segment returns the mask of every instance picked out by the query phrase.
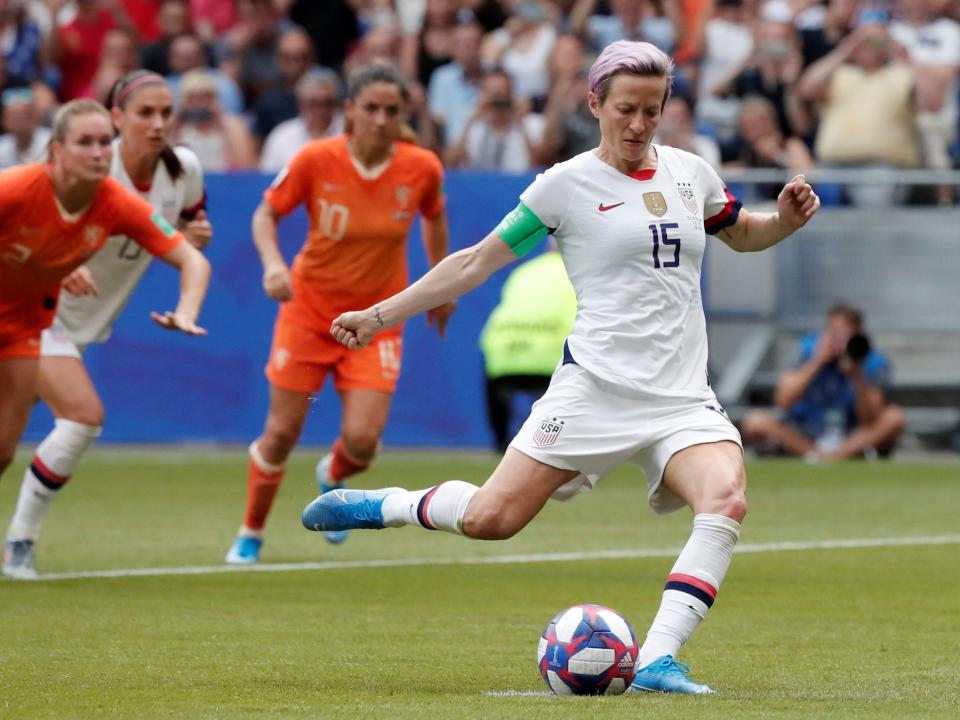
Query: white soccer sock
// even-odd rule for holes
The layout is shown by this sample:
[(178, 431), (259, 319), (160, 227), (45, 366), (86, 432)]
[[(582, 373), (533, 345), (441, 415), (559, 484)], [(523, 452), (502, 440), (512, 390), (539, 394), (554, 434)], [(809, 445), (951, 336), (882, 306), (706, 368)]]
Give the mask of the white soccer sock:
[(384, 525), (390, 527), (398, 527), (404, 525), (413, 525), (428, 529), (443, 530), (456, 534), (463, 535), (462, 520), (470, 501), (479, 488), (469, 483), (453, 480), (425, 490), (411, 491), (389, 495), (383, 500), (382, 509)]
[(31, 464), (25, 472), (15, 513), (7, 535), (14, 539), (37, 539), (42, 521), (52, 500), (74, 472), (83, 455), (99, 435), (102, 428), (63, 419), (57, 419), (54, 428), (38, 447)]
[(699, 514), (694, 517), (692, 534), (677, 560), (667, 580), (660, 607), (638, 656), (637, 667), (642, 668), (654, 660), (665, 655), (676, 656), (683, 644), (687, 641), (712, 605), (718, 589), (729, 567), (739, 534), (740, 523), (725, 516), (714, 514)]

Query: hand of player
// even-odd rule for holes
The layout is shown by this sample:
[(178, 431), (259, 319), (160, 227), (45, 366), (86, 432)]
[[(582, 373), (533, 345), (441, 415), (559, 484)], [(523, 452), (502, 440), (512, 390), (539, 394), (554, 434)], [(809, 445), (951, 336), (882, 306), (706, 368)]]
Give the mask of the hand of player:
[(446, 327), (449, 320), (456, 308), (456, 301), (452, 301), (428, 311), (426, 317), (428, 326), (435, 326), (440, 337), (445, 337)]
[(195, 322), (183, 314), (171, 311), (167, 311), (163, 313), (151, 312), (150, 316), (153, 321), (165, 329), (179, 331), (189, 335), (202, 336), (207, 335), (207, 331), (203, 328), (198, 326)]
[(800, 174), (791, 179), (784, 187), (777, 198), (778, 213), (780, 222), (792, 230), (796, 230), (804, 226), (820, 207), (820, 200), (810, 184), (806, 182), (804, 175)]
[(61, 284), (64, 290), (74, 295), (92, 295), (99, 298), (99, 291), (93, 279), (91, 271), (85, 266), (81, 265), (74, 270), (62, 280)]
[(289, 268), (286, 265), (278, 263), (265, 268), (263, 278), (263, 288), (268, 297), (279, 302), (285, 302), (293, 298), (292, 282)]
[(212, 226), (207, 218), (205, 210), (201, 209), (197, 214), (194, 219), (188, 222), (183, 229), (183, 233), (186, 238), (193, 246), (199, 250), (204, 250), (212, 239), (213, 232)]
[(357, 349), (367, 346), (382, 326), (377, 320), (373, 308), (362, 311), (352, 311), (344, 313), (334, 320), (331, 326), (330, 333), (339, 343), (350, 349)]

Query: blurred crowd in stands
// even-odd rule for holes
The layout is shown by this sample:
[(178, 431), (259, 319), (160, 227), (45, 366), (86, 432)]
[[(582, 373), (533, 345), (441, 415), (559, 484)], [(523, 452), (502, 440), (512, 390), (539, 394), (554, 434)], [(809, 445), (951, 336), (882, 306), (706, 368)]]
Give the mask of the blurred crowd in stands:
[(168, 76), (177, 102), (173, 141), (196, 150), (206, 171), (277, 170), (309, 139), (342, 132), (344, 80), (351, 68), (378, 58), (398, 65), (412, 82), (411, 124), (423, 145), (437, 150), (447, 166), (522, 172), (563, 160), (596, 145), (600, 135), (586, 105), (586, 71), (599, 49), (621, 38), (650, 41), (671, 54), (679, 70), (659, 130), (659, 141), (695, 152), (718, 168), (751, 167), (803, 170), (813, 167), (950, 168), (958, 167), (958, 71), (960, 67), (960, 0), (898, 0), (864, 3), (857, 0), (0, 0), (0, 75), (3, 85), (0, 167), (40, 158), (49, 137), (48, 122), (57, 104), (81, 96), (104, 101), (113, 82), (131, 69), (146, 68)]

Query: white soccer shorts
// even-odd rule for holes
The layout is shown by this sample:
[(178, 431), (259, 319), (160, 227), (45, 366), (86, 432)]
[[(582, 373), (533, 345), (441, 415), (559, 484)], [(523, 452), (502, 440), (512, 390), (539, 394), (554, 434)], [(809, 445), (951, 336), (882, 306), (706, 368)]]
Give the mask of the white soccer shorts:
[(727, 440), (742, 446), (740, 435), (712, 393), (706, 398), (678, 398), (638, 394), (603, 381), (576, 364), (565, 364), (557, 370), (545, 395), (533, 405), (530, 415), (510, 446), (549, 466), (567, 470), (578, 470), (581, 474), (555, 491), (553, 499), (566, 500), (579, 492), (589, 491), (608, 474), (624, 463), (631, 460), (640, 465), (647, 479), (649, 506), (657, 514), (665, 514), (687, 506), (681, 498), (661, 485), (664, 468), (675, 453), (690, 446)]
[(66, 330), (55, 320), (52, 326), (44, 330), (41, 335), (41, 357), (70, 357), (78, 359), (82, 358), (83, 347), (77, 345)]

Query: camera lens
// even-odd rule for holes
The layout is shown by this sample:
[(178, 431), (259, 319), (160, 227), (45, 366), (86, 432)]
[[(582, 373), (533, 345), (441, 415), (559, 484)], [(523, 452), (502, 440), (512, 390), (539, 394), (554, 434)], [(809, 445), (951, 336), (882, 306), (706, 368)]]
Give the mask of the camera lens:
[(856, 334), (851, 337), (847, 344), (846, 353), (854, 362), (861, 362), (870, 353), (871, 345), (867, 336), (863, 334)]

